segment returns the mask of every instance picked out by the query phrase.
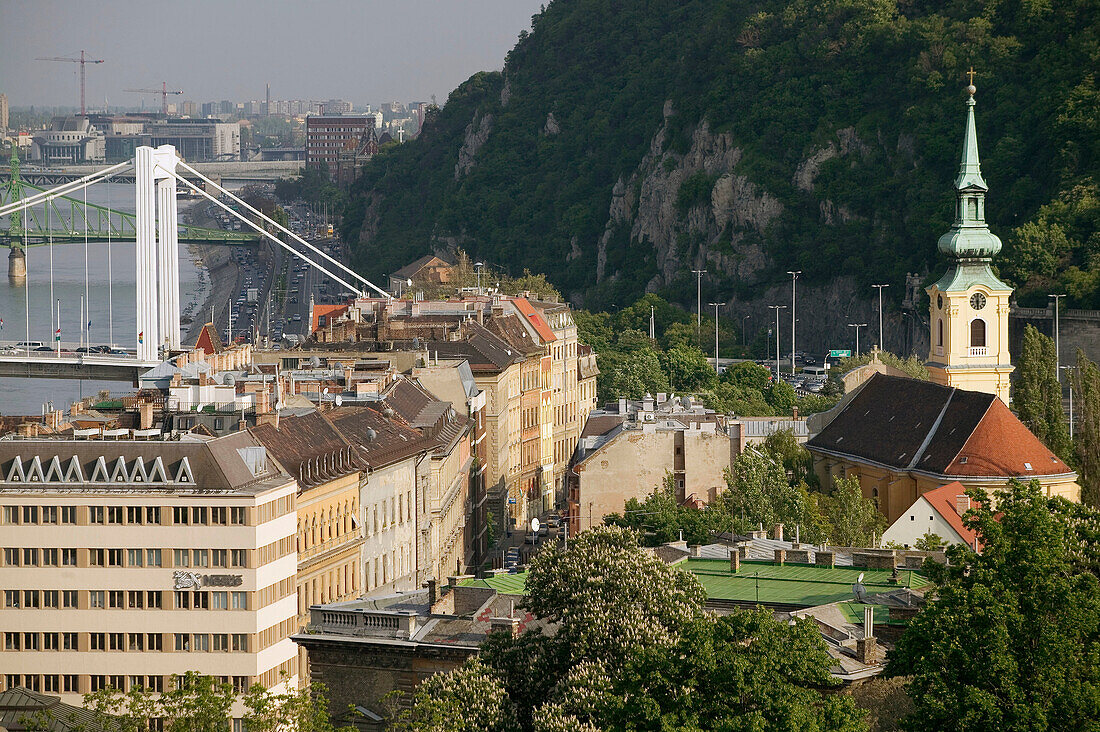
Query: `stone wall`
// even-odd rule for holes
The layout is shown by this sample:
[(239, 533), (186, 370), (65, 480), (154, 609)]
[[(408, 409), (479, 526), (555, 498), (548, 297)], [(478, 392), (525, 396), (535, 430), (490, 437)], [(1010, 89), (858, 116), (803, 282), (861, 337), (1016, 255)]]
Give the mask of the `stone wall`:
[[(1086, 310), (1063, 309), (1059, 312), (1060, 348), (1060, 364), (1065, 365), (1075, 363), (1077, 350), (1081, 349), (1090, 360), (1100, 360), (1100, 310)], [(1013, 307), (1010, 313), (1009, 326), (1009, 342), (1010, 352), (1015, 362), (1021, 352), (1025, 326), (1029, 324), (1033, 326), (1041, 333), (1053, 338), (1054, 334), (1054, 307), (1040, 308), (1027, 308)]]

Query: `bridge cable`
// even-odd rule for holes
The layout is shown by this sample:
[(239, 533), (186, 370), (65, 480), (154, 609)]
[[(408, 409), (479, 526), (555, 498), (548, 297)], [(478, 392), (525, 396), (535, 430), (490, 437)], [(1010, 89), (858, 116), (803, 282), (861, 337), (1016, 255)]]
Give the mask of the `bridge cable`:
[[(75, 191), (84, 186), (91, 184), (108, 175), (112, 174), (121, 168), (132, 165), (133, 159), (117, 164), (83, 177), (41, 192), (27, 198), (26, 202), (33, 206), (45, 199), (50, 199), (54, 197)], [(19, 207), (18, 201), (0, 207), (0, 216), (6, 215)]]
[(27, 206), (24, 198), (23, 213), (23, 241), (24, 267), (26, 271), (26, 277), (24, 281), (25, 305), (26, 348), (29, 353), (30, 347), (30, 310), (29, 306), (30, 288), (29, 256), (29, 248), (27, 234)]
[(87, 337), (86, 342), (81, 345), (90, 346), (91, 336), (90, 329), (91, 319), (90, 315), (91, 305), (89, 283), (89, 253), (88, 230), (87, 187), (83, 188), (84, 198), (84, 252), (85, 256), (84, 267), (85, 292), (84, 297), (84, 307), (82, 311), (81, 333), (86, 332)]
[(108, 297), (109, 341), (112, 348), (116, 345), (113, 336), (113, 279), (112, 262), (111, 239), (112, 228), (113, 224), (111, 214), (111, 187), (110, 176), (106, 177), (107, 199), (107, 258), (108, 280)]
[(54, 305), (55, 301), (54, 288), (54, 276), (53, 267), (54, 253), (52, 229), (52, 223), (50, 213), (50, 205), (53, 199), (48, 197), (45, 204), (46, 210), (47, 229), (49, 241), (50, 295), (49, 305), (51, 316), (51, 331), (50, 336), (56, 340), (56, 330), (60, 328), (60, 321), (54, 326)]

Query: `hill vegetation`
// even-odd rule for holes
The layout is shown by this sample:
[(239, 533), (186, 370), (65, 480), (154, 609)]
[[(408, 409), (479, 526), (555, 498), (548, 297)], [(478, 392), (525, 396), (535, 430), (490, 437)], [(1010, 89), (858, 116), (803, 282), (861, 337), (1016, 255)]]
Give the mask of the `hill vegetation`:
[(708, 268), (707, 284), (720, 298), (749, 297), (762, 285), (781, 282), (787, 269), (801, 268), (808, 286), (852, 274), (860, 286), (874, 281), (901, 282), (905, 272), (939, 272), (934, 243), (950, 222), (967, 68), (977, 70), (979, 130), (985, 176), (990, 185), (989, 218), (1006, 243), (999, 269), (1030, 305), (1055, 286), (1070, 293), (1070, 307), (1100, 307), (1100, 96), (1096, 70), (1100, 68), (1100, 4), (1068, 0), (996, 0), (940, 3), (923, 0), (556, 0), (538, 14), (505, 60), (503, 72), (478, 73), (452, 92), (443, 108), (430, 110), (419, 139), (376, 155), (353, 190), (343, 226), (359, 268), (368, 275), (383, 275), (430, 251), (463, 247), (475, 258), (543, 272), (568, 295), (594, 309), (633, 302), (644, 289), (684, 303), (695, 296), (691, 269)]

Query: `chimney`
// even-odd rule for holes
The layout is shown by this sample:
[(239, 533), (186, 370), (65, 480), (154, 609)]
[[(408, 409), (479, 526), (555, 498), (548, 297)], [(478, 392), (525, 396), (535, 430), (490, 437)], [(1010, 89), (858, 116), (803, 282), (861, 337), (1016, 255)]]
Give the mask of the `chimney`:
[(735, 573), (739, 572), (740, 566), (740, 551), (736, 547), (731, 550), (729, 560), (730, 558), (730, 569), (731, 573)]
[(16, 429), (18, 435), (22, 437), (30, 437), (35, 436), (37, 424), (29, 422), (19, 423)]
[(778, 541), (784, 541), (784, 526), (781, 522), (774, 527), (774, 531), (773, 538)]
[(956, 510), (959, 516), (963, 516), (970, 507), (970, 498), (964, 493), (956, 496)]
[(492, 617), (490, 620), (491, 628), (491, 632), (508, 632), (514, 639), (520, 635), (520, 622), (518, 618), (504, 617)]
[(784, 565), (786, 560), (786, 550), (782, 549), (774, 549), (774, 563), (780, 566)]
[(701, 545), (692, 545), (688, 547), (690, 556), (697, 558), (701, 556)]
[(153, 406), (152, 402), (144, 401), (138, 405), (139, 417), (139, 428), (143, 430), (152, 428), (153, 422)]
[(858, 639), (856, 642), (856, 656), (858, 661), (865, 665), (875, 665), (878, 663), (879, 651), (876, 639), (872, 636)]
[(70, 408), (70, 415), (75, 415), (79, 414), (84, 413), (85, 409), (83, 401), (73, 402)]
[(425, 585), (428, 591), (428, 599), (429, 607), (434, 606), (438, 599), (438, 582), (433, 578), (426, 580)]
[(627, 402), (626, 398), (619, 398), (618, 403), (618, 413), (621, 415), (625, 415), (627, 412)]
[(799, 417), (799, 413), (798, 408), (799, 407), (795, 406), (793, 407), (792, 408), (792, 418), (796, 421)]

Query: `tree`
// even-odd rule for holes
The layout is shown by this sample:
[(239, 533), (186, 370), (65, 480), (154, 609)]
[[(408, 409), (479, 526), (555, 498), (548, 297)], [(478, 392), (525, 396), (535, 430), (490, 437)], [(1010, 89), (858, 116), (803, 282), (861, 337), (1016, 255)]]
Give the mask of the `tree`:
[(720, 618), (704, 612), (705, 594), (694, 576), (639, 550), (634, 532), (617, 527), (597, 527), (579, 535), (568, 552), (553, 544), (537, 554), (527, 578), (528, 609), (555, 630), (547, 633), (541, 623), (516, 638), (504, 632), (491, 635), (483, 645), (480, 656), (442, 678), (434, 677), (419, 689), (403, 730), (511, 729), (510, 702), (522, 729), (537, 732), (596, 732), (600, 730), (708, 730), (797, 729), (814, 731), (858, 732), (867, 728), (850, 696), (821, 694), (821, 689), (838, 685), (829, 672), (832, 663), (816, 628), (809, 622), (779, 623), (768, 612), (739, 610)]
[(823, 541), (827, 536), (828, 526), (804, 482), (792, 484), (780, 459), (765, 450), (749, 448), (736, 458), (731, 469), (726, 475), (728, 491), (721, 498), (729, 503), (729, 512), (735, 517), (743, 516), (744, 522), (752, 527), (761, 526), (767, 531), (781, 522), (789, 533), (794, 533), (809, 542)]
[(670, 382), (673, 389), (694, 392), (707, 388), (715, 380), (715, 372), (702, 351), (692, 346), (675, 346), (667, 351), (665, 360), (670, 377)]
[(1024, 425), (1049, 448), (1064, 460), (1071, 457), (1072, 447), (1070, 443), (1065, 414), (1062, 405), (1062, 391), (1057, 372), (1057, 360), (1054, 341), (1029, 324), (1025, 328), (1021, 355), (1017, 361), (1015, 386), (1012, 401), (1014, 407)]
[[(974, 501), (963, 522), (978, 533), (984, 546), (980, 555), (962, 544), (948, 548), (949, 566), (927, 563), (927, 571), (936, 586), (936, 599), (913, 619), (888, 660), (887, 675), (912, 675), (908, 690), (916, 709), (906, 720), (906, 728), (914, 732), (949, 729), (964, 732), (992, 730), (1095, 730), (1100, 711), (1100, 589), (1096, 575), (1081, 565), (1081, 556), (1095, 553), (1095, 546), (1085, 546), (1075, 528), (1081, 509), (1061, 499), (1046, 499), (1038, 481), (1025, 484), (1014, 480), (992, 498), (982, 490), (967, 491)], [(1093, 515), (1091, 544), (1095, 544), (1095, 519)]]
[(922, 551), (937, 551), (942, 549), (947, 546), (947, 542), (944, 538), (929, 530), (917, 540), (914, 545), (915, 549)]
[(608, 359), (601, 367), (602, 382), (600, 392), (601, 399), (611, 400), (623, 397), (631, 399), (641, 399), (646, 393), (655, 394), (669, 391), (667, 374), (664, 370), (656, 353), (648, 349), (642, 349), (631, 353)]
[(648, 546), (656, 546), (683, 538), (688, 544), (697, 545), (711, 542), (715, 533), (730, 531), (746, 531), (745, 527), (730, 514), (728, 501), (716, 501), (702, 509), (682, 505), (677, 501), (674, 477), (667, 473), (663, 485), (658, 487), (641, 502), (634, 498), (627, 500), (623, 515), (611, 514), (604, 518), (605, 524), (631, 528), (637, 531), (643, 543)]
[(833, 494), (823, 497), (824, 513), (831, 527), (831, 540), (833, 544), (841, 546), (860, 547), (872, 546), (877, 537), (881, 535), (886, 526), (886, 519), (878, 510), (874, 500), (864, 498), (857, 477), (847, 479), (839, 478), (834, 479)]
[(1083, 502), (1090, 506), (1100, 506), (1100, 369), (1084, 355), (1083, 351), (1078, 350), (1076, 367), (1073, 372), (1072, 387), (1076, 398), (1075, 431), (1075, 449)]
[(252, 685), (242, 701), (247, 710), (243, 719), (244, 725), (249, 732), (353, 732), (354, 727), (348, 726), (337, 728), (329, 716), (327, 690), (323, 684), (315, 683), (301, 689), (278, 692), (269, 691), (258, 683)]

